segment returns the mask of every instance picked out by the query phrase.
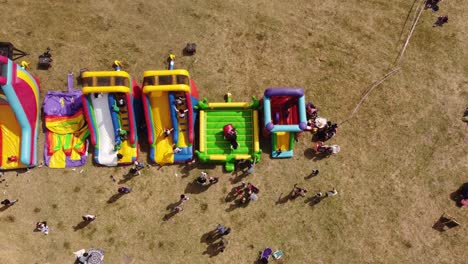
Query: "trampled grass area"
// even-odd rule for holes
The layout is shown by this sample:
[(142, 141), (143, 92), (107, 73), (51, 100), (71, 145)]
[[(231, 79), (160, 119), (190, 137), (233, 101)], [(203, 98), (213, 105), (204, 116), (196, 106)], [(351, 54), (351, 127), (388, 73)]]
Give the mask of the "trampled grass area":
[[(0, 213), (0, 263), (69, 263), (73, 261), (72, 252), (82, 248), (99, 247), (106, 252), (105, 263), (254, 263), (260, 250), (267, 246), (284, 251), (284, 263), (457, 263), (467, 258), (467, 210), (456, 207), (450, 196), (467, 178), (467, 127), (460, 119), (468, 100), (468, 50), (467, 3), (460, 1), (443, 1), (438, 13), (424, 11), (404, 58), (401, 71), (373, 92), (353, 119), (341, 126), (337, 136), (330, 141), (341, 146), (341, 153), (326, 159), (319, 159), (311, 154), (311, 135), (304, 135), (296, 145), (293, 159), (269, 160), (269, 139), (262, 146), (264, 154), (254, 174), (246, 178), (222, 172), (221, 166), (201, 165), (180, 165), (146, 168), (140, 176), (127, 180), (123, 178), (129, 168), (105, 168), (92, 166), (91, 161), (82, 169), (53, 170), (42, 167), (23, 173), (7, 172), (0, 186), (2, 198), (20, 198), (16, 205)], [(51, 47), (54, 61), (50, 71), (30, 70), (42, 80), (42, 97), (47, 90), (66, 90), (66, 73), (86, 67), (91, 70), (108, 70), (115, 58), (123, 60), (125, 69), (140, 81), (145, 70), (166, 68), (165, 59), (169, 51), (176, 54), (176, 67), (187, 68), (197, 84), (201, 96), (216, 101), (229, 91), (235, 101), (249, 101), (254, 94), (259, 99), (267, 87), (305, 87), (307, 99), (319, 107), (319, 114), (333, 121), (343, 121), (358, 102), (368, 86), (389, 71), (402, 43), (399, 35), (413, 1), (339, 1), (335, 0), (313, 1), (205, 1), (81, 0), (61, 1), (1, 0), (0, 36), (32, 54), (25, 59), (34, 64), (46, 47)], [(243, 180), (260, 187), (259, 200), (244, 208), (235, 208), (230, 200), (231, 190)], [(232, 227), (227, 251), (210, 257), (212, 248), (203, 239), (220, 222)], [(295, 183), (308, 189), (310, 195), (336, 187), (339, 194), (311, 207), (307, 199), (285, 199)], [(462, 226), (443, 234), (430, 228), (444, 211), (457, 218)], [(192, 183), (203, 169), (221, 181), (205, 190), (198, 189)], [(178, 201), (181, 192), (191, 196), (181, 213), (164, 222), (169, 206)], [(196, 42), (199, 50), (195, 56), (183, 58), (181, 50), (187, 42)], [(47, 236), (32, 231), (36, 221), (48, 220), (51, 233)], [(133, 187), (133, 192), (109, 204), (119, 185)], [(96, 221), (80, 230), (81, 214), (98, 214)], [(449, 22), (441, 28), (431, 27), (437, 15), (449, 15)], [(148, 146), (143, 141), (140, 160), (146, 161)], [(319, 177), (308, 178), (310, 170), (320, 169)], [(122, 184), (112, 183), (109, 175), (114, 175)]]

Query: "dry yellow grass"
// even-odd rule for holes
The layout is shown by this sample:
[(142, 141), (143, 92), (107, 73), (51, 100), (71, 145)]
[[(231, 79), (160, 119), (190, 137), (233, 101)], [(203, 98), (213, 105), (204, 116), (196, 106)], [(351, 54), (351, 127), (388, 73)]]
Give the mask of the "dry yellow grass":
[[(341, 146), (342, 152), (328, 159), (315, 161), (304, 155), (312, 145), (308, 135), (299, 140), (292, 160), (269, 160), (268, 145), (264, 145), (265, 154), (254, 175), (246, 180), (260, 186), (260, 200), (256, 203), (230, 211), (224, 199), (233, 186), (232, 175), (223, 174), (220, 167), (203, 166), (186, 171), (180, 166), (146, 169), (142, 175), (127, 182), (135, 191), (110, 205), (106, 202), (116, 191), (117, 185), (108, 179), (111, 174), (121, 178), (126, 168), (97, 168), (88, 163), (81, 175), (77, 171), (40, 168), (16, 176), (14, 171), (5, 174), (9, 187), (1, 182), (2, 197), (19, 198), (18, 204), (0, 214), (0, 263), (72, 263), (72, 252), (82, 248), (99, 247), (106, 251), (105, 263), (253, 263), (264, 246), (284, 250), (284, 263), (455, 263), (467, 258), (467, 211), (456, 207), (448, 196), (467, 180), (466, 126), (460, 119), (468, 99), (468, 52), (467, 3), (459, 1), (444, 1), (438, 14), (449, 14), (450, 21), (442, 28), (432, 28), (437, 15), (425, 10), (403, 61), (402, 71), (373, 92), (353, 120), (343, 125), (333, 142)], [(32, 70), (42, 81), (42, 96), (48, 90), (65, 90), (66, 74), (84, 67), (94, 70), (109, 69), (113, 59), (123, 59), (127, 70), (139, 80), (144, 70), (164, 68), (166, 55), (171, 51), (177, 55), (176, 66), (188, 69), (197, 83), (200, 95), (213, 100), (221, 100), (224, 93), (230, 91), (236, 100), (248, 100), (253, 95), (260, 97), (266, 87), (279, 86), (305, 87), (309, 99), (319, 106), (321, 115), (335, 121), (343, 121), (359, 100), (366, 87), (386, 73), (397, 55), (398, 37), (412, 1), (340, 1), (336, 0), (312, 1), (211, 1), (75, 0), (63, 1), (1, 0), (0, 37), (33, 54), (26, 59), (32, 62), (48, 46), (52, 48), (53, 66), (49, 71)], [(220, 183), (199, 194), (192, 194), (183, 212), (167, 221), (162, 221), (167, 209), (204, 168), (212, 175), (221, 177)], [(310, 208), (302, 199), (277, 204), (279, 196), (288, 194), (295, 182), (312, 192), (337, 187), (339, 195)], [(200, 238), (219, 223), (223, 223), (233, 228), (227, 251), (213, 257), (203, 253), (208, 247)], [(440, 234), (430, 227), (445, 210), (464, 224), (455, 230)], [(84, 213), (96, 213), (99, 219), (81, 230), (73, 230)], [(196, 57), (181, 57), (181, 50), (187, 42), (196, 42), (199, 48)], [(48, 236), (32, 232), (35, 221), (48, 220), (51, 230)], [(320, 168), (319, 177), (304, 180), (312, 168)], [(145, 160), (148, 149), (143, 143), (140, 160)]]

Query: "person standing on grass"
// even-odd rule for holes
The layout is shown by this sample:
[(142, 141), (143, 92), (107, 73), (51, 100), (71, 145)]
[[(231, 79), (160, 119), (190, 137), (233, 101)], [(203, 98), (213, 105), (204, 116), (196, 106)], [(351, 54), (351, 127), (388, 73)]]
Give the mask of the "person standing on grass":
[(294, 185), (291, 196), (294, 198), (297, 198), (295, 197), (300, 196), (305, 197), (305, 196), (307, 192), (307, 190), (303, 188), (299, 187), (297, 187), (297, 184), (294, 184)]
[(83, 216), (82, 217), (83, 221), (87, 221), (90, 222), (95, 220), (96, 219), (96, 215), (87, 214)]
[(331, 197), (337, 195), (338, 193), (336, 189), (337, 188), (333, 188), (333, 190), (327, 192), (327, 197)]
[(118, 193), (123, 194), (127, 194), (133, 191), (131, 190), (133, 189), (126, 187), (121, 187), (119, 188), (118, 189)]
[(448, 22), (448, 16), (440, 16), (436, 19), (438, 20), (433, 24), (433, 27), (441, 27), (446, 23)]
[(223, 226), (222, 224), (218, 224), (216, 228), (216, 232), (221, 236), (227, 235), (231, 232), (231, 228)]
[(187, 195), (183, 194), (181, 194), (180, 197), (180, 202), (179, 200), (180, 204), (182, 204), (190, 199), (189, 198)]

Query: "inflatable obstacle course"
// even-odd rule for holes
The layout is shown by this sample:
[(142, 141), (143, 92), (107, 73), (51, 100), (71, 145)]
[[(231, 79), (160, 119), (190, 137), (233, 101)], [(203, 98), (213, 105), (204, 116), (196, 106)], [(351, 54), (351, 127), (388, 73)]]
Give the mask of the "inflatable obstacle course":
[(127, 72), (123, 71), (108, 71), (94, 72), (88, 71), (82, 73), (82, 96), (84, 112), (90, 132), (91, 142), (95, 146), (94, 159), (97, 164), (108, 166), (114, 166), (133, 163), (137, 159), (138, 151), (138, 146), (137, 127), (135, 119), (134, 106), (134, 98), (138, 93), (140, 88)]
[(23, 168), (28, 167), (32, 167), (37, 165), (37, 144), (39, 120), (40, 115), (39, 94), (39, 81), (24, 69), (6, 57), (0, 55), (0, 170)]
[[(233, 171), (237, 161), (242, 160), (260, 161), (261, 151), (259, 144), (258, 113), (259, 101), (253, 97), (253, 103), (236, 102), (232, 102), (229, 96), (227, 102), (210, 103), (205, 99), (197, 104), (199, 111), (199, 148), (196, 152), (201, 162), (210, 163), (224, 163), (226, 171)], [(224, 137), (223, 128), (228, 124), (232, 125), (235, 129), (237, 133), (237, 141), (238, 145), (237, 149), (233, 149), (229, 141)]]
[(288, 158), (293, 156), (293, 152), (296, 133), (306, 130), (307, 124), (305, 109), (305, 105), (304, 90), (301, 88), (270, 88), (265, 90), (263, 99), (264, 123), (266, 131), (271, 134), (272, 149), (271, 154), (272, 158)]

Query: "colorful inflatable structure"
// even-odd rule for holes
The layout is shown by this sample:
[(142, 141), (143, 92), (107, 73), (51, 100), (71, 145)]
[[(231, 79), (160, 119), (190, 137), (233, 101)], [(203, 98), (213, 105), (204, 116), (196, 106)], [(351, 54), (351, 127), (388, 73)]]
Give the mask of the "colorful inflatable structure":
[(39, 98), (39, 81), (24, 69), (6, 57), (0, 55), (0, 170), (23, 168), (37, 166), (37, 142), (40, 111)]
[(170, 70), (150, 71), (145, 71), (143, 83), (142, 87), (143, 91), (143, 108), (147, 125), (148, 139), (150, 146), (150, 159), (160, 165), (191, 161), (193, 157), (194, 132), (195, 114), (193, 110), (193, 105), (198, 103), (196, 86), (186, 70), (180, 69), (172, 70), (174, 64), (173, 57), (171, 57), (170, 66)]
[(138, 147), (137, 126), (135, 117), (134, 106), (135, 98), (140, 97), (140, 88), (127, 72), (120, 70), (120, 65), (116, 71), (102, 71), (94, 72), (88, 71), (82, 73), (82, 94), (83, 106), (86, 119), (90, 131), (91, 141), (95, 148), (94, 159), (97, 164), (108, 166), (113, 166), (129, 164), (135, 161), (138, 155)]
[(43, 104), (44, 119), (46, 130), (44, 153), (45, 164), (51, 168), (79, 167), (85, 164), (87, 159), (87, 155), (89, 130), (83, 114), (82, 102), (81, 98), (82, 94), (80, 90), (73, 90), (73, 75), (69, 73), (68, 80), (68, 92), (54, 91), (47, 92)]
[(293, 156), (293, 151), (296, 133), (306, 130), (307, 124), (305, 109), (305, 105), (304, 90), (301, 88), (270, 88), (265, 90), (263, 99), (264, 111), (264, 123), (267, 134), (271, 134), (272, 150), (272, 158), (288, 158)]
[[(257, 162), (260, 161), (261, 151), (259, 144), (258, 113), (259, 101), (253, 97), (253, 103), (236, 102), (232, 102), (229, 94), (226, 102), (210, 103), (205, 99), (197, 104), (197, 108), (200, 110), (199, 115), (199, 148), (196, 152), (201, 162), (210, 163), (225, 163), (225, 167), (226, 171), (233, 171), (235, 167), (235, 163), (240, 160), (249, 160)], [(227, 133), (235, 127), (236, 134), (237, 146), (232, 147), (230, 140), (225, 137), (225, 132)]]

